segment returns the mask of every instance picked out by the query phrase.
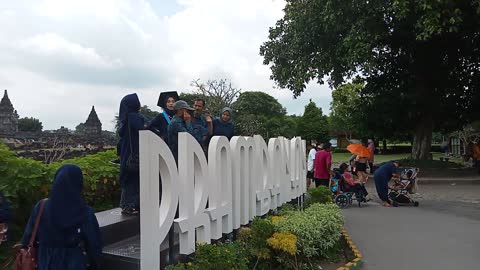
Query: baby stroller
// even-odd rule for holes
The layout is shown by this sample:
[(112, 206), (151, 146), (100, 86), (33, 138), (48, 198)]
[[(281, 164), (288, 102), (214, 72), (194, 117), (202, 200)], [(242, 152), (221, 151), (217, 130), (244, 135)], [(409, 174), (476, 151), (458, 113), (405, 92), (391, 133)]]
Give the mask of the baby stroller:
[(341, 208), (345, 208), (353, 203), (353, 197), (358, 202), (358, 206), (361, 207), (361, 202), (366, 202), (365, 196), (361, 190), (355, 188), (348, 185), (345, 178), (341, 172), (341, 170), (337, 168), (333, 169), (334, 175), (330, 181), (330, 189), (333, 194), (333, 202)]
[(419, 170), (417, 167), (412, 169), (404, 169), (401, 173), (399, 179), (394, 179), (394, 184), (389, 187), (389, 197), (393, 204), (393, 206), (404, 205), (409, 205), (413, 204), (415, 207), (419, 207), (419, 202), (414, 200), (410, 195), (416, 193), (418, 188), (417, 183), (417, 177)]

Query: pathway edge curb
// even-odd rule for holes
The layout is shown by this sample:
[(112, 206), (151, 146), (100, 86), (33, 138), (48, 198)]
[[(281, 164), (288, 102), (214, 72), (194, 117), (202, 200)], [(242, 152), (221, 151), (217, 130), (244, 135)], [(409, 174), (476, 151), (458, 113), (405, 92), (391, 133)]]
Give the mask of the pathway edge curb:
[(354, 252), (355, 258), (351, 261), (346, 263), (345, 266), (337, 268), (337, 270), (355, 270), (360, 269), (363, 265), (363, 258), (361, 254), (357, 248), (348, 234), (345, 228), (342, 225), (342, 234), (347, 243), (349, 248)]

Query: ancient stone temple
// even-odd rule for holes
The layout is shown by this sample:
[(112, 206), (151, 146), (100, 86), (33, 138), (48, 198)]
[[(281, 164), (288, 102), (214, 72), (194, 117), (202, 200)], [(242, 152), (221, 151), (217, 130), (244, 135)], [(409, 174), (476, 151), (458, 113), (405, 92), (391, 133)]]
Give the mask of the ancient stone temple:
[(5, 135), (15, 135), (18, 131), (18, 122), (19, 116), (13, 106), (9, 98), (6, 89), (4, 95), (0, 102), (0, 134)]
[(92, 106), (92, 109), (85, 123), (85, 135), (89, 137), (101, 137), (102, 133), (102, 125), (99, 119), (95, 110), (94, 106)]

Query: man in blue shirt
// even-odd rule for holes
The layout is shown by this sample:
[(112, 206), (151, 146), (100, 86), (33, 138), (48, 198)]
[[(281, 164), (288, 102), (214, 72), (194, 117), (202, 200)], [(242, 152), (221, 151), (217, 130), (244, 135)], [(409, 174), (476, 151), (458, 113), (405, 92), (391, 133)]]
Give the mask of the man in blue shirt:
[(379, 198), (383, 201), (383, 206), (390, 207), (392, 206), (388, 197), (388, 184), (391, 178), (395, 176), (396, 177), (400, 176), (396, 172), (397, 168), (401, 165), (398, 161), (391, 161), (384, 164), (374, 172), (374, 180)]
[(172, 119), (167, 131), (168, 135), (168, 143), (174, 157), (177, 162), (178, 160), (178, 132), (187, 132), (193, 135), (192, 118), (190, 113), (195, 110), (189, 106), (186, 102), (182, 100), (178, 100), (180, 101), (176, 101), (174, 106), (175, 114)]
[(194, 110), (195, 108), (194, 116), (192, 121), (193, 131), (193, 135), (198, 142), (202, 147), (205, 153), (207, 153), (208, 147), (208, 141), (209, 137), (213, 134), (213, 128), (212, 119), (209, 113), (204, 114), (205, 102), (203, 99), (197, 98), (194, 103)]

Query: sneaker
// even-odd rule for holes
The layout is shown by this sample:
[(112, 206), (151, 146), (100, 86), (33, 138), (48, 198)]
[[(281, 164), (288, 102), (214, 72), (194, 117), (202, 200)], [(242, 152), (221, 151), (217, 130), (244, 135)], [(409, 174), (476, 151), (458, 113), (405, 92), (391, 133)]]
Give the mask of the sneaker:
[(129, 208), (122, 209), (122, 213), (123, 215), (134, 216), (139, 215), (139, 211), (138, 209), (127, 207)]

